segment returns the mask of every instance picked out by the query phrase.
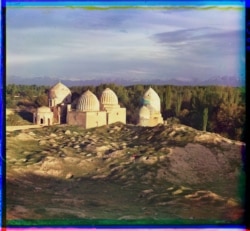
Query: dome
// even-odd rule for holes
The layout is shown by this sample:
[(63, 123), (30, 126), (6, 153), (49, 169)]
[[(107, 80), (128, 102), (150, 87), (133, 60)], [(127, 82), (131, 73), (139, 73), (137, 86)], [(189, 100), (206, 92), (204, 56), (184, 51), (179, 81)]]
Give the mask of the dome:
[(51, 99), (56, 98), (61, 99), (62, 102), (67, 96), (71, 95), (71, 93), (70, 89), (60, 82), (56, 84), (49, 90), (49, 98)]
[(139, 112), (140, 119), (141, 118), (150, 119), (150, 111), (146, 106), (142, 106)]
[(87, 90), (79, 99), (77, 106), (77, 110), (82, 111), (99, 111), (100, 106), (97, 98), (91, 91)]
[(145, 105), (149, 105), (150, 107), (151, 108), (158, 112), (160, 112), (160, 98), (158, 94), (150, 87), (145, 93), (143, 97), (144, 102), (142, 103)]
[(51, 111), (49, 107), (43, 106), (38, 108), (37, 109), (37, 113), (51, 113)]
[(118, 103), (118, 99), (115, 93), (110, 88), (106, 88), (103, 92), (101, 96), (101, 100), (100, 98), (101, 105), (102, 104), (117, 105)]

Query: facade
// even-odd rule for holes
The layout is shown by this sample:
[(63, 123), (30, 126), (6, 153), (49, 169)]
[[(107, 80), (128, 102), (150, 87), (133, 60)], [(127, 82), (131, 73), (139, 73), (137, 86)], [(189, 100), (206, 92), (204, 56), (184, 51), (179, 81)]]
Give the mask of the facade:
[(126, 123), (126, 108), (121, 108), (118, 103), (118, 99), (115, 93), (110, 89), (106, 88), (103, 92), (99, 101), (95, 95), (89, 90), (82, 94), (83, 95), (79, 98), (76, 110), (72, 110), (70, 105), (68, 105), (67, 120), (67, 124), (83, 126), (85, 128), (90, 128), (97, 127), (114, 123), (119, 122)]
[(53, 113), (49, 107), (42, 106), (37, 109), (35, 113), (33, 113), (33, 123), (39, 125), (52, 125), (54, 122)]
[(143, 97), (143, 105), (140, 109), (139, 114), (139, 125), (142, 126), (146, 126), (151, 127), (155, 126), (159, 124), (163, 124), (163, 119), (161, 113), (161, 104), (159, 95), (150, 87), (145, 93)]
[(82, 126), (87, 129), (88, 128), (98, 127), (101, 126), (106, 125), (106, 113), (102, 111), (100, 111), (100, 104), (97, 98), (92, 92), (88, 90), (79, 98), (76, 110), (71, 110), (71, 106), (68, 106), (67, 119), (67, 124), (73, 125), (77, 125)]
[(66, 123), (67, 111), (67, 105), (70, 104), (71, 104), (71, 93), (70, 89), (60, 82), (56, 84), (48, 91), (49, 106), (50, 108), (53, 113), (54, 123), (57, 124)]
[(103, 92), (100, 99), (100, 107), (101, 111), (106, 111), (107, 115), (107, 124), (111, 124), (117, 122), (121, 122), (125, 124), (126, 124), (126, 108), (121, 108), (119, 104), (118, 103), (118, 99), (116, 95), (110, 88), (106, 88)]

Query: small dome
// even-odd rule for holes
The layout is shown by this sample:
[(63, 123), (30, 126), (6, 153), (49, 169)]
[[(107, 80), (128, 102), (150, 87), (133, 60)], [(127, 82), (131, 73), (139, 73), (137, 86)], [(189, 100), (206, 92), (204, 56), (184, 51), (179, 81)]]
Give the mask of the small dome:
[(101, 100), (100, 98), (101, 105), (102, 104), (117, 105), (118, 103), (118, 99), (115, 93), (110, 88), (106, 88), (103, 92), (101, 96)]
[(71, 93), (70, 89), (60, 82), (56, 84), (49, 90), (49, 97), (50, 99), (57, 98), (62, 99), (62, 100), (69, 95), (71, 95)]
[(146, 106), (142, 106), (139, 112), (140, 119), (141, 118), (150, 119), (150, 111)]
[(145, 105), (150, 105), (155, 111), (160, 112), (160, 98), (158, 94), (150, 87), (145, 93), (143, 97), (144, 102), (142, 103)]
[(99, 111), (100, 106), (97, 98), (91, 91), (87, 90), (79, 99), (77, 106), (77, 110), (82, 111)]
[(51, 109), (49, 107), (43, 106), (38, 108), (37, 109), (37, 113), (51, 113)]

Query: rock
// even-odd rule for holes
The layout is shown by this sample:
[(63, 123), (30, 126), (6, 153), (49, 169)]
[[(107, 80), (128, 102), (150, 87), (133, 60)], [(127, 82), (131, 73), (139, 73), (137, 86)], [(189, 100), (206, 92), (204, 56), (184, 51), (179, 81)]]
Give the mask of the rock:
[(102, 175), (97, 175), (90, 177), (93, 179), (103, 179), (108, 177), (109, 176), (104, 174)]
[(182, 186), (179, 188), (184, 191), (185, 190), (193, 190), (191, 188)]
[(89, 157), (93, 155), (92, 154), (88, 154), (85, 156)]
[(81, 147), (78, 145), (76, 145), (72, 148), (77, 149)]
[(27, 213), (28, 212), (28, 208), (27, 210), (24, 206), (18, 205), (17, 204), (14, 208), (14, 210), (18, 213)]
[(39, 143), (39, 145), (45, 145), (46, 143), (46, 141), (44, 140), (40, 140)]
[(108, 146), (99, 146), (101, 147), (96, 147), (96, 152), (104, 152), (110, 149), (110, 147)]
[(69, 135), (71, 134), (71, 131), (70, 130), (66, 130), (64, 134)]
[(148, 190), (143, 190), (142, 193), (146, 195), (151, 193), (155, 191), (152, 189), (146, 189)]
[(58, 136), (54, 133), (52, 133), (48, 136), (52, 137), (56, 137)]
[(233, 199), (231, 198), (227, 200), (227, 205), (231, 207), (239, 206), (238, 205), (238, 203)]
[(172, 191), (172, 195), (177, 195), (183, 193), (183, 190), (179, 189), (177, 190), (173, 192)]
[(148, 140), (152, 139), (153, 136), (150, 136), (146, 139)]
[(49, 175), (56, 176), (57, 177), (61, 175), (62, 174), (62, 170), (56, 169), (48, 169), (50, 170), (45, 171), (47, 170), (44, 171)]
[(23, 159), (19, 159), (21, 160), (19, 161), (24, 163), (28, 161), (26, 158), (22, 158)]
[(72, 173), (68, 173), (65, 178), (66, 179), (70, 179), (74, 177), (74, 175)]
[(185, 196), (186, 199), (190, 199), (196, 201), (206, 200), (215, 201), (225, 201), (225, 199), (217, 194), (214, 193), (210, 191), (201, 190), (196, 192), (192, 194), (190, 194)]
[(125, 215), (127, 216), (123, 216), (119, 218), (117, 219), (119, 220), (133, 220), (138, 219), (138, 217), (131, 215)]

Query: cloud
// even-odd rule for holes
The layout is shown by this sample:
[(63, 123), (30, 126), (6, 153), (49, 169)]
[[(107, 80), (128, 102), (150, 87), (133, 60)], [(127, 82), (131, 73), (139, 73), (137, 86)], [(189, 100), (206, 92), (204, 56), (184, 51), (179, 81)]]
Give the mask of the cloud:
[(214, 57), (218, 56), (222, 57), (228, 55), (233, 55), (238, 56), (242, 49), (243, 39), (243, 30), (224, 30), (216, 28), (205, 27), (201, 28), (193, 28), (168, 32), (158, 33), (150, 37), (157, 42), (165, 46), (170, 48), (175, 49), (175, 52), (186, 52), (186, 55), (195, 56), (193, 55), (205, 56), (209, 57), (214, 56)]
[(231, 73), (237, 73), (237, 58), (240, 54), (243, 26), (239, 23), (242, 18), (242, 12), (233, 10), (221, 11), (216, 9), (208, 10), (173, 9), (169, 10), (164, 9), (156, 10), (131, 9), (93, 10), (62, 8), (27, 8), (7, 9), (6, 31), (7, 45), (7, 74), (29, 76), (62, 76), (84, 78), (103, 78), (109, 76), (115, 76), (123, 78), (130, 76), (145, 78), (167, 78), (207, 76)]

